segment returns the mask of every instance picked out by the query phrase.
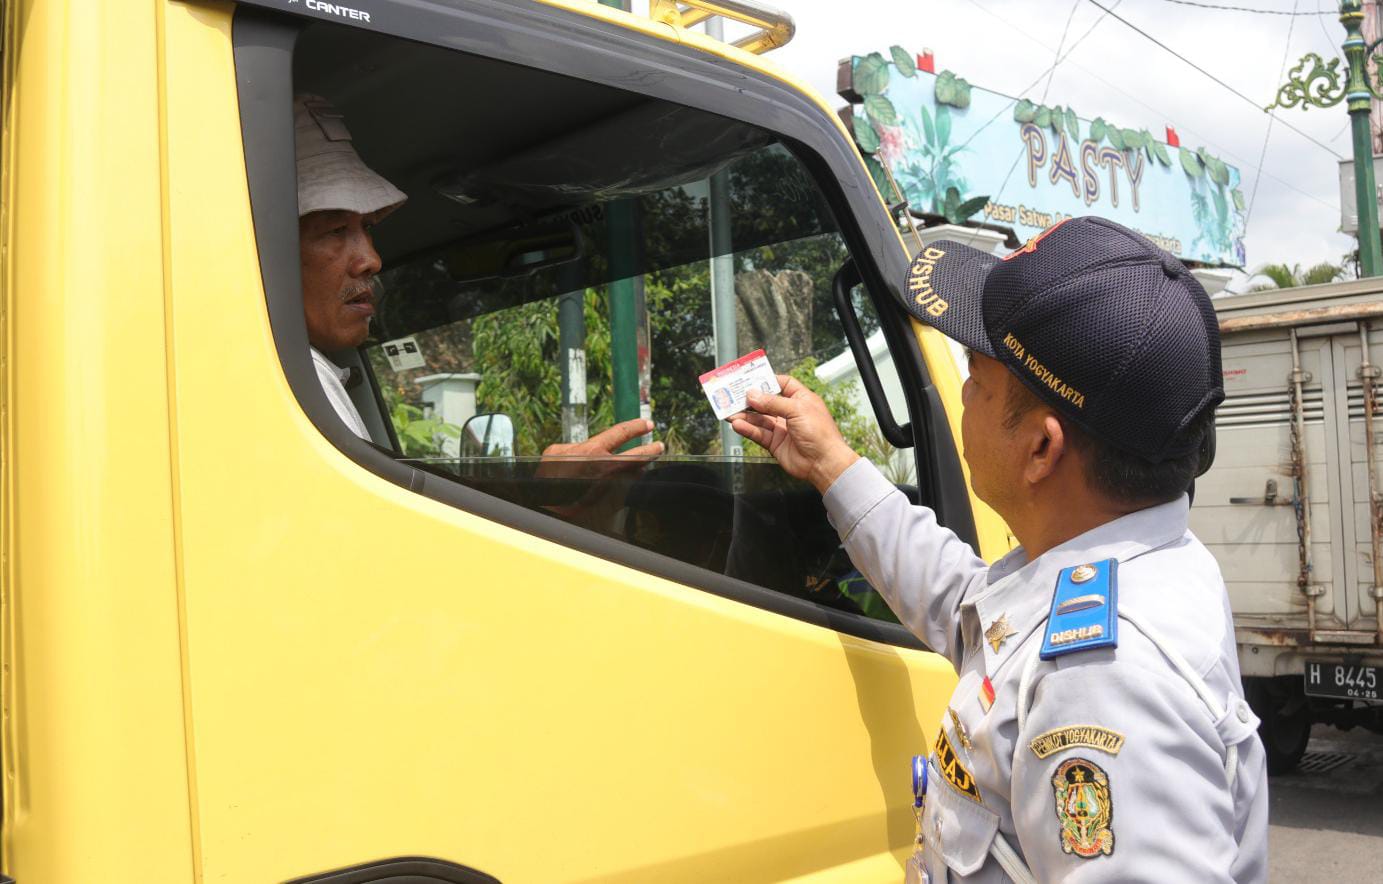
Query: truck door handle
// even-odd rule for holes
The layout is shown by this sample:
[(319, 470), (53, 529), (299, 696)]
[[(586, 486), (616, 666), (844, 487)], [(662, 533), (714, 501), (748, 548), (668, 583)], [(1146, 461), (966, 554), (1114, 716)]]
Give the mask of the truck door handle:
[(850, 258), (840, 267), (832, 282), (834, 303), (849, 345), (857, 364), (861, 384), (873, 409), (881, 432), (887, 442), (895, 448), (908, 448), (914, 445), (911, 422), (900, 426), (894, 417), (884, 391), (864, 334), (850, 299), (850, 290), (863, 281), (854, 260)]
[(1290, 498), (1279, 498), (1277, 481), (1273, 479), (1267, 479), (1265, 486), (1263, 497), (1231, 497), (1228, 503), (1236, 505), (1281, 506), (1292, 506), (1295, 501)]

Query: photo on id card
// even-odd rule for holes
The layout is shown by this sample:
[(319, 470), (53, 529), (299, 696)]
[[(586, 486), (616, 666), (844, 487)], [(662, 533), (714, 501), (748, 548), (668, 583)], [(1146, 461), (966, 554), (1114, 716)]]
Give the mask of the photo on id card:
[(748, 408), (747, 395), (751, 389), (770, 394), (781, 393), (781, 388), (764, 351), (759, 349), (699, 376), (700, 382), (718, 420), (723, 420)]

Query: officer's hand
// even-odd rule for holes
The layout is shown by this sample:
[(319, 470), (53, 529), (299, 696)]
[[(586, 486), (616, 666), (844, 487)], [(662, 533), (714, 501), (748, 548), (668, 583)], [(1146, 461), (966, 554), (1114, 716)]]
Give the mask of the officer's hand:
[(772, 395), (754, 391), (748, 392), (748, 403), (755, 410), (730, 416), (731, 426), (736, 432), (766, 448), (790, 475), (811, 482), (822, 494), (859, 456), (847, 444), (821, 398), (795, 379), (785, 375), (778, 375), (783, 394)]

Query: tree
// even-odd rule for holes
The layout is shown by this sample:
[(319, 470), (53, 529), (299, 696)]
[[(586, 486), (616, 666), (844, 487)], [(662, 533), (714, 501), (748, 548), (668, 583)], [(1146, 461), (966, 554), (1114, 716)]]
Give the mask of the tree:
[[(561, 441), (561, 391), (557, 300), (548, 298), (484, 315), (474, 319), (475, 369), (482, 377), (477, 389), (478, 411), (509, 414), (515, 426), (515, 454), (521, 456), (539, 455), (548, 444)], [(587, 417), (590, 427), (603, 427), (613, 423), (613, 397), (609, 380), (612, 376), (607, 296), (593, 288), (585, 292), (584, 309), (586, 329)]]
[(1284, 263), (1265, 264), (1255, 270), (1252, 276), (1265, 278), (1268, 282), (1252, 286), (1249, 291), (1254, 292), (1330, 283), (1343, 278), (1346, 272), (1344, 266), (1321, 261), (1303, 272), (1299, 263), (1289, 266)]

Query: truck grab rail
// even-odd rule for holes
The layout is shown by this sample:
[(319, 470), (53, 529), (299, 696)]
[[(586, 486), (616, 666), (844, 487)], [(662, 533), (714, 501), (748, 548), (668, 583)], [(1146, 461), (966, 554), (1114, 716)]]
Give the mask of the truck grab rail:
[(772, 6), (751, 0), (650, 0), (650, 18), (678, 27), (688, 28), (716, 16), (732, 19), (760, 29), (735, 41), (733, 45), (750, 53), (759, 54), (785, 46), (795, 36), (795, 23), (789, 14)]

